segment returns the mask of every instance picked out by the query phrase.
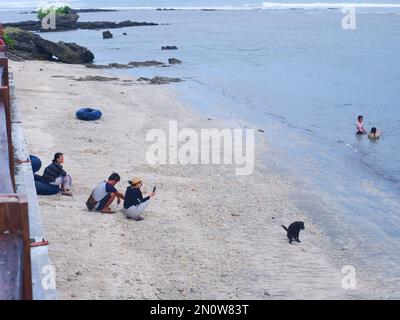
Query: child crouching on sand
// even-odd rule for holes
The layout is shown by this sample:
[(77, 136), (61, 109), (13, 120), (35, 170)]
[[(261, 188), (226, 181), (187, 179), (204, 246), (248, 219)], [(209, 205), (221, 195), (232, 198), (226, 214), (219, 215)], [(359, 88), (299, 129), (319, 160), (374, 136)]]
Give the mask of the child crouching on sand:
[(127, 187), (125, 195), (124, 206), (123, 211), (127, 218), (136, 220), (137, 221), (143, 220), (142, 214), (148, 205), (150, 198), (156, 194), (153, 192), (149, 193), (147, 197), (144, 198), (140, 189), (142, 185), (142, 180), (136, 177), (129, 181), (130, 186)]

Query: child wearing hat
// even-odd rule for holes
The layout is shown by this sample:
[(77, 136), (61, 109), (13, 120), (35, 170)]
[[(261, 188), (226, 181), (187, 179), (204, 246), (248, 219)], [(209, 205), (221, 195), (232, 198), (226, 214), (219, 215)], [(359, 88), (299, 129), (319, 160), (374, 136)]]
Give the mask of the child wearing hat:
[(148, 205), (150, 198), (156, 194), (153, 192), (150, 193), (144, 198), (142, 193), (140, 189), (142, 186), (142, 181), (139, 177), (135, 177), (129, 181), (130, 186), (128, 186), (125, 194), (124, 205), (123, 211), (127, 218), (136, 220), (137, 221), (143, 220), (142, 214)]

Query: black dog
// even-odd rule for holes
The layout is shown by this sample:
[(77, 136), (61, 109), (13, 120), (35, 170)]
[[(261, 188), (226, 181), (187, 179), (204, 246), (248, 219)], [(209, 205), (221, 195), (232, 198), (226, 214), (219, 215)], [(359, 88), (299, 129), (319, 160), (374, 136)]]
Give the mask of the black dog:
[(287, 236), (289, 240), (290, 245), (291, 244), (293, 240), (294, 240), (300, 243), (299, 236), (300, 231), (305, 229), (304, 222), (300, 221), (290, 224), (289, 228), (288, 228), (283, 225), (282, 226), (287, 232)]

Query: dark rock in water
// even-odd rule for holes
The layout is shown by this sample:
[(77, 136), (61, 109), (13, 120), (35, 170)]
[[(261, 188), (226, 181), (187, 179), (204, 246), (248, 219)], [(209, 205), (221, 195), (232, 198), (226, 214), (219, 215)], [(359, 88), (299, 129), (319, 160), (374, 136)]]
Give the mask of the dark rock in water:
[(114, 29), (127, 27), (140, 26), (155, 26), (159, 24), (154, 23), (140, 22), (136, 22), (128, 20), (127, 21), (123, 21), (119, 23), (103, 21), (91, 22), (78, 22), (77, 24), (77, 28), (80, 29), (98, 30), (103, 29)]
[(12, 48), (9, 48), (8, 55), (10, 59), (22, 60), (40, 60), (57, 61), (72, 64), (80, 64), (89, 63), (94, 60), (94, 56), (92, 52), (86, 48), (73, 43), (66, 43), (61, 41), (57, 43), (46, 40), (36, 34), (18, 29), (8, 29), (10, 28), (4, 30), (12, 40), (13, 44)]
[(87, 77), (82, 77), (74, 79), (76, 81), (110, 81), (121, 80), (118, 78), (114, 78), (99, 76), (85, 76)]
[(179, 78), (175, 78), (161, 77), (158, 76), (151, 79), (142, 77), (137, 80), (138, 81), (147, 81), (151, 83), (149, 84), (157, 84), (157, 85), (161, 84), (178, 83), (183, 81), (183, 80)]
[(149, 79), (151, 78), (141, 77), (136, 80), (138, 81), (151, 81), (151, 79)]
[(119, 23), (113, 22), (104, 21), (86, 22), (78, 22), (70, 24), (66, 24), (62, 23), (59, 25), (58, 24), (56, 29), (43, 30), (41, 21), (27, 21), (11, 23), (7, 23), (3, 24), (3, 27), (13, 27), (22, 29), (28, 31), (54, 32), (61, 31), (73, 30), (82, 29), (94, 30), (109, 29), (113, 29), (138, 26), (156, 26), (159, 24), (153, 23), (141, 22), (137, 22), (128, 20)]
[(183, 62), (180, 60), (175, 58), (171, 58), (168, 60), (169, 64), (180, 64)]
[(75, 12), (80, 13), (90, 13), (107, 12), (118, 12), (118, 10), (114, 9), (98, 9), (91, 8), (87, 9), (73, 9)]
[(179, 48), (176, 46), (163, 46), (162, 45), (161, 50), (176, 50)]
[(150, 60), (152, 61), (136, 62), (129, 62), (128, 64), (110, 63), (107, 65), (101, 65), (87, 64), (86, 66), (87, 68), (98, 69), (112, 69), (110, 68), (125, 69), (143, 67), (162, 66), (165, 64), (163, 63), (158, 61)]
[(109, 31), (105, 31), (102, 33), (103, 39), (109, 39), (113, 38), (113, 34)]
[(75, 27), (79, 19), (79, 15), (75, 12), (71, 10), (68, 14), (57, 14), (56, 17), (56, 27), (59, 31), (63, 31), (68, 30)]
[(108, 69), (110, 68), (109, 65), (101, 65), (91, 64), (87, 64), (86, 66), (87, 68), (96, 69)]
[(157, 77), (152, 78), (150, 82), (152, 84), (168, 84), (173, 82), (177, 83), (182, 82), (182, 79), (178, 78), (174, 78), (162, 77), (157, 76)]
[(9, 23), (4, 23), (3, 26), (4, 28), (9, 27), (14, 28), (18, 28), (23, 30), (32, 31), (40, 31), (41, 29), (41, 22), (39, 21), (25, 21), (21, 22)]
[(129, 65), (116, 63), (111, 63), (107, 66), (110, 68), (123, 69), (132, 68)]
[(163, 63), (158, 61), (152, 60), (150, 61), (139, 62), (135, 62), (133, 61), (129, 62), (129, 65), (133, 67), (143, 67), (160, 66), (165, 64)]
[[(79, 13), (89, 13), (106, 12), (116, 12), (119, 10), (111, 9), (95, 9), (90, 8), (86, 9), (72, 9), (74, 12)], [(20, 14), (35, 14), (38, 12), (36, 11), (32, 11), (28, 12), (20, 12)]]

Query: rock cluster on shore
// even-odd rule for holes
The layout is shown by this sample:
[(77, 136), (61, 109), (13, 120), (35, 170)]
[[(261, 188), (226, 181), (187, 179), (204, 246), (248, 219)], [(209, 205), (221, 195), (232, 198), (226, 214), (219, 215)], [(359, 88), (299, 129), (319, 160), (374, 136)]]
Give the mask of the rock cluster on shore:
[(57, 43), (46, 40), (42, 38), (38, 35), (30, 32), (14, 28), (6, 28), (5, 32), (12, 40), (12, 46), (8, 50), (7, 54), (10, 59), (15, 60), (41, 60), (58, 61), (71, 64), (81, 64), (90, 63), (94, 60), (94, 56), (92, 52), (86, 48), (73, 43), (66, 43), (61, 41)]
[(183, 81), (183, 80), (179, 78), (173, 78), (156, 76), (156, 77), (150, 79), (150, 78), (141, 77), (136, 81), (147, 81), (151, 84), (161, 84), (178, 83)]
[[(113, 63), (109, 63), (108, 65), (104, 65), (88, 64), (86, 66), (87, 68), (98, 69), (113, 69), (111, 68), (120, 69), (126, 69), (144, 67), (151, 67), (158, 66), (163, 67), (167, 67), (169, 66), (164, 63), (159, 61), (151, 60), (149, 61), (132, 61), (127, 64)], [(171, 64), (180, 64), (183, 62), (182, 61), (175, 58), (171, 58), (168, 60), (170, 65)]]

